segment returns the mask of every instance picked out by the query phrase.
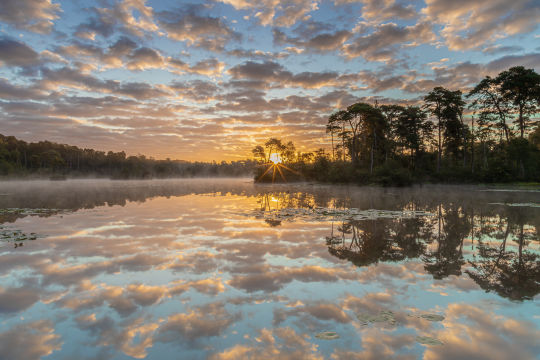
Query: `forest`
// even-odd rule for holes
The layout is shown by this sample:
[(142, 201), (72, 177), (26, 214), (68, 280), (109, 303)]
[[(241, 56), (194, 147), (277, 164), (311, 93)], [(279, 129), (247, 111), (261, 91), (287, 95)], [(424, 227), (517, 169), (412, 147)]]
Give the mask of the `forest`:
[(263, 145), (256, 146), (252, 151), (259, 163), (254, 180), (263, 182), (288, 181), (301, 179), (335, 183), (346, 183), (396, 185), (430, 182), (437, 183), (540, 182), (540, 128), (537, 122), (540, 98), (540, 75), (533, 70), (518, 65), (500, 73), (495, 77), (487, 76), (465, 94), (460, 90), (452, 90), (437, 86), (422, 98), (420, 105), (372, 104), (358, 102), (330, 115), (326, 127), (326, 133), (331, 143), (331, 153), (322, 149), (306, 153), (297, 152), (294, 143), (272, 138)]
[(179, 177), (226, 177), (249, 176), (253, 173), (256, 161), (249, 159), (240, 161), (224, 162), (190, 162), (178, 160), (158, 160), (141, 155), (135, 156), (127, 156), (125, 152), (107, 152), (90, 149), (84, 149), (74, 146), (45, 141), (30, 143), (20, 140), (12, 136), (5, 136), (0, 134), (0, 176), (7, 177), (24, 177), (49, 178), (59, 180), (69, 177), (100, 177), (116, 179), (137, 179)]

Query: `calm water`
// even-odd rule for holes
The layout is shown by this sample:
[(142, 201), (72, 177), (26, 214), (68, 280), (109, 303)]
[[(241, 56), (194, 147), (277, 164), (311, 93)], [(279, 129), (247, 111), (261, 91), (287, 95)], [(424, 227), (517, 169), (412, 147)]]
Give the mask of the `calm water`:
[(303, 185), (257, 186), (246, 180), (90, 181), (28, 182), (0, 183), (0, 359), (245, 359), (381, 359), (385, 358), (426, 359), (535, 359), (540, 352), (540, 191), (482, 191), (478, 188), (428, 187), (413, 189), (384, 189)]

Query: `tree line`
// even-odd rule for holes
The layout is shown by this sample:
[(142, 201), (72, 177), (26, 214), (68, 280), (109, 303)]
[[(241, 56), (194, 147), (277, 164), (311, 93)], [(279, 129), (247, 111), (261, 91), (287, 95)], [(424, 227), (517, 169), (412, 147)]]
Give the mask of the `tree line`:
[(11, 136), (0, 135), (0, 176), (9, 177), (29, 176), (40, 177), (50, 177), (56, 179), (61, 179), (65, 177), (84, 177), (93, 176), (120, 179), (128, 179), (209, 176), (248, 176), (253, 173), (256, 161), (250, 159), (230, 162), (190, 162), (170, 159), (158, 160), (141, 155), (135, 156), (127, 156), (125, 152), (100, 151), (46, 141), (28, 143)]
[(374, 105), (362, 102), (351, 105), (330, 115), (325, 128), (331, 143), (331, 154), (321, 149), (312, 153), (294, 155), (294, 143), (282, 144), (279, 139), (271, 139), (265, 145), (256, 147), (253, 152), (260, 162), (268, 162), (269, 153), (274, 151), (282, 154), (282, 158), (291, 169), (302, 170), (303, 177), (320, 181), (369, 183), (376, 182), (396, 185), (427, 181), (485, 182), (540, 181), (540, 129), (535, 119), (538, 115), (540, 100), (540, 75), (533, 70), (518, 66), (502, 72), (495, 77), (486, 77), (465, 94), (461, 91), (437, 87), (424, 96), (421, 104), (413, 106), (392, 104)]

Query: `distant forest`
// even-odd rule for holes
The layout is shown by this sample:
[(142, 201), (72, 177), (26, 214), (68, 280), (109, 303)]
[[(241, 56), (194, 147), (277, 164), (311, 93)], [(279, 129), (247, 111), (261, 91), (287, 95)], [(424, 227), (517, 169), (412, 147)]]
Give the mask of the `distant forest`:
[[(460, 91), (437, 87), (423, 97), (423, 104), (415, 106), (357, 103), (334, 113), (328, 119), (326, 131), (333, 148), (330, 153), (322, 149), (309, 153), (297, 153), (294, 143), (272, 138), (252, 150), (259, 162), (255, 180), (263, 182), (270, 182), (297, 179), (302, 179), (339, 183), (406, 185), (417, 182), (495, 182), (528, 181), (540, 182), (540, 129), (538, 125), (540, 94), (540, 75), (533, 70), (518, 66), (502, 72), (494, 78), (487, 76), (465, 95)], [(470, 116), (466, 124), (464, 116), (468, 110)]]
[(143, 156), (127, 156), (125, 152), (107, 152), (90, 149), (84, 149), (74, 146), (45, 141), (30, 143), (20, 140), (12, 136), (5, 136), (0, 134), (0, 176), (7, 177), (42, 177), (54, 179), (62, 179), (66, 177), (106, 177), (116, 179), (133, 179), (183, 177), (229, 177), (252, 176), (256, 164), (256, 160), (249, 160), (226, 162), (189, 162), (178, 160), (157, 160)]

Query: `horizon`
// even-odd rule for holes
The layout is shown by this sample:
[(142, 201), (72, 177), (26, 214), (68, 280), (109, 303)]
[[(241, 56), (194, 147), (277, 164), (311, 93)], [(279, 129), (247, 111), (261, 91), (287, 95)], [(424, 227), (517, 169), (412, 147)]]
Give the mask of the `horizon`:
[(311, 151), (321, 147), (330, 148), (330, 139), (325, 136), (325, 127), (330, 113), (357, 102), (415, 104), (436, 85), (465, 91), (487, 75), (493, 76), (512, 66), (522, 66), (540, 71), (540, 4), (533, 0), (507, 2), (503, 0), (458, 2), (435, 0), (407, 2), (366, 0), (325, 2), (302, 0), (252, 2), (241, 0), (224, 0), (207, 3), (183, 3), (137, 0), (105, 1), (94, 7), (91, 1), (5, 0), (0, 5), (0, 105), (2, 134), (29, 142), (47, 141), (104, 151), (125, 151), (128, 156), (140, 154), (160, 160), (168, 158), (183, 161), (236, 161), (252, 158), (251, 149), (271, 137), (295, 142), (299, 151)]

